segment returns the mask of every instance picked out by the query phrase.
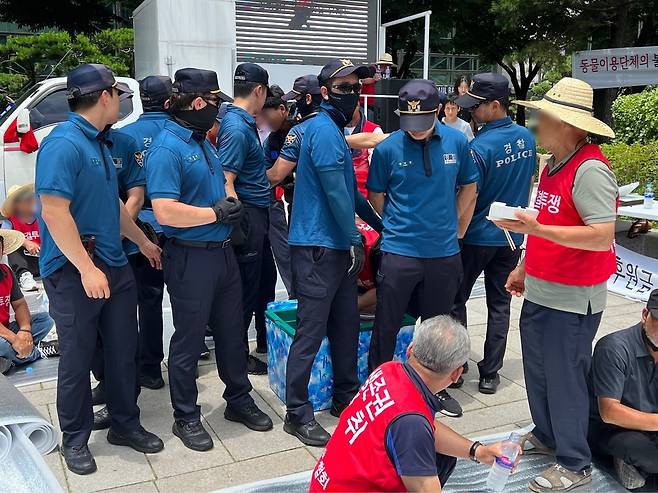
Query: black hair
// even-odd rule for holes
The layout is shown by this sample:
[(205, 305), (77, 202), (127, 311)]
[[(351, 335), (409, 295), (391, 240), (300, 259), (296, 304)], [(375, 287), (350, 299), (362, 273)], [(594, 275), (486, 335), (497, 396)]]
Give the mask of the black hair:
[(184, 110), (189, 108), (194, 100), (202, 95), (198, 93), (172, 93), (170, 100), (170, 104), (169, 111), (172, 112), (179, 110)]
[(496, 100), (500, 102), (500, 105), (507, 111), (505, 112), (509, 111), (510, 101), (509, 97), (505, 97), (505, 98)]
[(276, 96), (267, 97), (265, 103), (263, 107), (263, 110), (268, 109), (278, 109), (281, 105), (286, 106), (286, 104), (280, 96)]
[(104, 90), (108, 92), (112, 98), (114, 96), (112, 88), (108, 86), (108, 88), (103, 89), (75, 97), (76, 98), (68, 100), (69, 109), (73, 112), (86, 110), (96, 105), (98, 102)]
[(471, 78), (467, 75), (461, 75), (455, 82), (454, 89), (454, 93), (458, 93), (459, 86), (460, 86), (462, 82), (466, 82), (470, 88), (471, 82)]
[(452, 93), (448, 95), (446, 100), (444, 104), (446, 104), (447, 106), (448, 103), (458, 105), (458, 103), (456, 102), (459, 95), (456, 93)]
[(257, 86), (262, 85), (262, 84), (256, 82), (234, 81), (234, 98), (246, 98), (250, 96)]

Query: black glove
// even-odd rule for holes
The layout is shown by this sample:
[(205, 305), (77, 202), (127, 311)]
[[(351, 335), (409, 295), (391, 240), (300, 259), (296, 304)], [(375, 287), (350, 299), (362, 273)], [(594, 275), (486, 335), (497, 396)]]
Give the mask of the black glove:
[(348, 276), (351, 277), (357, 276), (361, 271), (364, 266), (365, 262), (365, 252), (363, 244), (358, 245), (352, 245), (350, 248), (351, 263), (348, 272)]
[(236, 197), (226, 197), (216, 202), (212, 208), (216, 216), (216, 223), (236, 224), (241, 220), (243, 209), (242, 203)]

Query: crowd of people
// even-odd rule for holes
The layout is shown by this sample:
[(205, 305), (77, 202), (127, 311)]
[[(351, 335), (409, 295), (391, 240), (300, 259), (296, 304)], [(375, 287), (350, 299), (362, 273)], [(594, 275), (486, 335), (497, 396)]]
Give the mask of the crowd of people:
[[(399, 130), (387, 134), (365, 117), (359, 102), (363, 80), (371, 84), (392, 61), (383, 56), (378, 72), (345, 59), (332, 60), (319, 73), (298, 77), (288, 94), (270, 84), (267, 71), (255, 63), (242, 63), (235, 69), (232, 103), (223, 102), (215, 71), (192, 68), (178, 70), (173, 80), (156, 74), (139, 81), (143, 114), (134, 122), (116, 131), (120, 101), (134, 95), (105, 65), (83, 64), (67, 75), (70, 116), (41, 143), (36, 166), (36, 183), (9, 194), (0, 244), (11, 265), (0, 268), (0, 355), (19, 363), (38, 357), (41, 337), (57, 324), (59, 359), (57, 405), (65, 464), (75, 474), (91, 474), (97, 467), (87, 444), (92, 430), (108, 429), (107, 441), (149, 454), (163, 450), (163, 441), (141, 425), (137, 401), (141, 388), (162, 389), (163, 334), (162, 303), (165, 285), (171, 301), (175, 331), (169, 344), (168, 377), (173, 414), (172, 433), (193, 451), (209, 451), (214, 443), (201, 421), (196, 380), (198, 359), (208, 354), (205, 337), (213, 337), (218, 375), (225, 385), (225, 418), (266, 433), (274, 424), (252, 399), (249, 374), (267, 374), (267, 364), (257, 355), (267, 352), (264, 312), (274, 295), (278, 271), (290, 297), (298, 300), (297, 329), (286, 364), (286, 431), (308, 445), (326, 447), (311, 478), (313, 491), (440, 491), (460, 456), (489, 464), (502, 455), (500, 444), (486, 446), (459, 436), (433, 415), (462, 416), (461, 406), (446, 389), (463, 386), (470, 350), (466, 304), (477, 279), (484, 273), (488, 314), (483, 360), (478, 363), (480, 393), (493, 394), (498, 391), (509, 329), (511, 296), (525, 296), (520, 322), (526, 387), (535, 428), (521, 439), (522, 453), (554, 455), (556, 463), (529, 482), (534, 492), (568, 491), (591, 482), (591, 451), (613, 457), (620, 477), (635, 488), (658, 470), (658, 387), (655, 382), (658, 359), (658, 292), (653, 293), (640, 325), (600, 340), (591, 373), (592, 345), (606, 302), (606, 279), (615, 271), (614, 234), (618, 191), (609, 163), (588, 135), (614, 136), (612, 129), (592, 116), (592, 90), (585, 82), (563, 78), (539, 101), (515, 101), (538, 110), (537, 139), (553, 156), (541, 175), (534, 205), (539, 216), (519, 212), (515, 221), (487, 217), (493, 201), (526, 208), (531, 200), (537, 165), (536, 137), (509, 117), (510, 83), (501, 74), (485, 73), (457, 81), (454, 94), (442, 95), (431, 80), (410, 80), (398, 93)], [(340, 422), (332, 437), (315, 419), (307, 390), (313, 362), (324, 336), (329, 339), (333, 370), (333, 414)], [(375, 318), (367, 365), (371, 375), (362, 387), (356, 375), (360, 316)], [(30, 291), (37, 275), (43, 279), (52, 317), (30, 316), (18, 286)], [(406, 363), (392, 362), (397, 335), (406, 313), (420, 319)], [(256, 354), (251, 353), (247, 333), (254, 317), (257, 335)], [(9, 325), (9, 304), (17, 320)], [(91, 389), (90, 370), (99, 383)], [(107, 404), (94, 414), (92, 405)]]

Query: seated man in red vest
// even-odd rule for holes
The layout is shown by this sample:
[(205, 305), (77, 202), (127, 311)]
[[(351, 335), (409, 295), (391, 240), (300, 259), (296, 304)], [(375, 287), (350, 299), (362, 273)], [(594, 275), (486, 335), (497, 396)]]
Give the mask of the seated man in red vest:
[[(31, 315), (26, 301), (18, 285), (16, 277), (10, 267), (5, 264), (0, 264), (0, 373), (6, 373), (11, 367), (30, 363), (42, 357), (56, 356), (60, 353), (58, 341), (42, 342), (54, 325), (52, 318), (46, 313), (39, 313)], [(4, 229), (0, 231), (0, 256), (11, 253), (22, 247), (25, 237), (20, 232)], [(10, 322), (10, 307), (14, 311), (15, 321)]]
[(530, 482), (529, 488), (536, 493), (568, 491), (591, 482), (591, 454), (587, 439), (590, 409), (587, 382), (592, 356), (592, 345), (606, 304), (607, 280), (616, 270), (614, 239), (618, 189), (614, 174), (598, 146), (587, 142), (588, 133), (614, 138), (614, 132), (604, 123), (592, 116), (593, 90), (586, 82), (564, 77), (539, 101), (517, 101), (517, 104), (539, 109), (537, 135), (539, 143), (553, 154), (541, 176), (534, 207), (540, 211), (538, 217), (518, 212), (516, 220), (495, 221), (500, 228), (528, 235), (526, 259), (509, 275), (505, 288), (512, 294), (525, 297), (520, 320), (524, 372), (529, 405), (535, 428), (523, 439), (524, 453), (555, 455), (556, 463)]
[(14, 272), (23, 291), (33, 291), (38, 289), (34, 277), (39, 277), (39, 255), (41, 242), (36, 215), (36, 209), (34, 191), (34, 183), (21, 186), (15, 185), (10, 188), (2, 208), (2, 215), (6, 218), (1, 227), (5, 229), (13, 229), (26, 235), (23, 244), (18, 250), (8, 255), (9, 264)]
[(310, 492), (338, 491), (363, 492), (377, 491), (388, 492), (409, 491), (440, 492), (456, 466), (456, 456), (491, 465), (503, 452), (500, 444), (485, 445), (468, 440), (434, 418), (440, 406), (435, 395), (459, 378), (470, 352), (470, 342), (465, 328), (449, 316), (444, 315), (425, 320), (416, 327), (413, 340), (407, 351), (408, 363), (386, 362), (374, 370), (350, 404), (342, 413), (337, 427), (312, 473)]

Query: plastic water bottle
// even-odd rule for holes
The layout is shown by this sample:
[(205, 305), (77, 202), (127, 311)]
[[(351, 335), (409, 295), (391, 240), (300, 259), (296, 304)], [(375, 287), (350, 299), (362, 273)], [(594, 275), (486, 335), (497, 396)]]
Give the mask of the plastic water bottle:
[(644, 207), (645, 209), (649, 209), (653, 208), (654, 197), (654, 193), (653, 186), (651, 182), (648, 182), (645, 188), (644, 197)]
[(389, 66), (387, 66), (384, 73), (384, 79), (390, 79), (391, 77), (391, 67)]
[(517, 433), (511, 433), (510, 438), (502, 443), (503, 456), (496, 459), (490, 470), (487, 482), (487, 487), (488, 491), (501, 492), (504, 490), (520, 449), (521, 435)]

